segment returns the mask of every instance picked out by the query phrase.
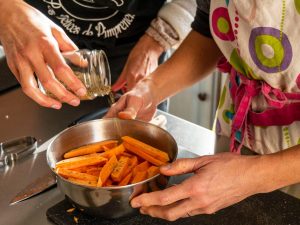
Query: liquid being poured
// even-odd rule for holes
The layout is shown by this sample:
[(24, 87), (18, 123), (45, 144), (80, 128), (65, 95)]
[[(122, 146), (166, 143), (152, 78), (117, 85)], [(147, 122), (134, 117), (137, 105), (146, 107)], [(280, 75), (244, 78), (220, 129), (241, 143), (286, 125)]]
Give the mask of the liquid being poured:
[(114, 94), (113, 94), (111, 90), (110, 91), (108, 94), (108, 102), (111, 107), (115, 102)]

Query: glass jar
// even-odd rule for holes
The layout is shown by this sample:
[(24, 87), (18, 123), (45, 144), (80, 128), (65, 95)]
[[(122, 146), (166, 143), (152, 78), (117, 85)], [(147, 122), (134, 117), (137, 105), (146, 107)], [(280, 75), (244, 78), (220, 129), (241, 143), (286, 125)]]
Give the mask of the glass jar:
[[(91, 100), (99, 96), (109, 95), (111, 92), (111, 76), (110, 69), (107, 57), (103, 50), (92, 50), (82, 49), (75, 51), (62, 53), (66, 63), (72, 70), (77, 77), (85, 86), (87, 90), (87, 94), (79, 99), (83, 100)], [(44, 88), (40, 82), (38, 82), (40, 90), (45, 94), (51, 97), (55, 98), (55, 96)], [(65, 87), (70, 91), (70, 88)]]

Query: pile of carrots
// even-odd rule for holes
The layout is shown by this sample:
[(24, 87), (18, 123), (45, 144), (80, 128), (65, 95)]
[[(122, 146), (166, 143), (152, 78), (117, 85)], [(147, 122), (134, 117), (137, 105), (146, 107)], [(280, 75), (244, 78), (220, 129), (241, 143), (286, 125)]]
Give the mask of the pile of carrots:
[(154, 147), (129, 136), (122, 136), (122, 143), (119, 143), (118, 140), (109, 140), (86, 145), (69, 151), (64, 154), (64, 159), (56, 163), (56, 173), (74, 183), (87, 186), (94, 187), (122, 186), (139, 182), (154, 176), (159, 173), (159, 166), (166, 164), (170, 160), (167, 153)]

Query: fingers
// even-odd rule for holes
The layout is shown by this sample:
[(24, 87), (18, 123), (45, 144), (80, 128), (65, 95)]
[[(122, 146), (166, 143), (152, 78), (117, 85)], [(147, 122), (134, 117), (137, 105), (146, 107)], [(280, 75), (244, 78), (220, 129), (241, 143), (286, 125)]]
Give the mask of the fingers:
[(61, 107), (61, 103), (43, 94), (38, 87), (37, 84), (36, 80), (33, 74), (33, 71), (29, 63), (21, 57), (18, 57), (18, 65), (19, 77), (19, 81), (22, 87), (23, 92), (29, 97), (35, 101), (39, 104), (45, 107), (50, 107), (56, 109), (60, 109)]
[(113, 84), (112, 89), (113, 92), (116, 92), (122, 89), (126, 84), (126, 80), (124, 76), (125, 73), (122, 73), (115, 83)]
[(170, 221), (174, 221), (179, 218), (186, 217), (189, 215), (189, 210), (190, 212), (192, 208), (191, 200), (189, 199), (185, 199), (183, 200), (182, 200), (166, 206), (160, 206), (142, 207), (139, 211), (143, 214), (147, 214), (153, 217), (155, 217), (168, 220)]
[[(82, 83), (74, 74), (70, 67), (65, 63), (64, 59), (59, 51), (59, 50), (56, 45), (50, 42), (49, 43), (49, 48), (45, 49), (45, 51), (43, 51), (43, 54), (47, 63), (51, 68), (56, 77), (75, 93), (76, 93), (77, 96), (81, 97), (85, 95), (86, 95), (86, 89), (84, 85)], [(70, 91), (68, 94), (70, 99), (71, 94)]]
[(58, 44), (59, 48), (62, 52), (78, 50), (78, 48), (75, 44), (65, 33), (61, 28), (55, 25), (51, 28), (52, 34), (56, 40)]
[(109, 110), (103, 118), (108, 118), (117, 117), (118, 113), (123, 110), (126, 106), (126, 97), (124, 94), (118, 101), (111, 106)]
[(120, 118), (127, 119), (135, 119), (143, 104), (143, 103), (140, 97), (136, 96), (129, 96), (131, 97), (127, 98), (126, 107), (122, 111), (118, 113), (118, 117)]
[(108, 112), (105, 116), (106, 117), (117, 117), (117, 116), (122, 119), (135, 119), (137, 115), (137, 114), (142, 106), (142, 101), (139, 97), (135, 96), (130, 96), (129, 94), (125, 94), (119, 99), (117, 103), (113, 104), (109, 111)]
[(208, 163), (207, 157), (199, 157), (197, 158), (191, 158), (179, 159), (172, 163), (161, 167), (160, 168), (161, 173), (168, 176), (183, 174), (189, 173), (193, 172), (198, 169), (204, 165)]
[(143, 207), (156, 206), (154, 205), (161, 206), (166, 206), (189, 197), (189, 188), (187, 184), (183, 183), (181, 184), (172, 186), (164, 190), (148, 193), (146, 193), (134, 198), (131, 202), (131, 206), (134, 208)]
[(65, 102), (73, 106), (77, 106), (80, 104), (80, 100), (74, 95), (71, 92), (67, 91), (65, 87), (57, 80), (52, 72), (48, 67), (42, 55), (37, 55), (33, 56), (32, 55), (31, 61), (33, 65), (33, 69), (45, 89), (47, 90), (57, 97), (58, 101)]

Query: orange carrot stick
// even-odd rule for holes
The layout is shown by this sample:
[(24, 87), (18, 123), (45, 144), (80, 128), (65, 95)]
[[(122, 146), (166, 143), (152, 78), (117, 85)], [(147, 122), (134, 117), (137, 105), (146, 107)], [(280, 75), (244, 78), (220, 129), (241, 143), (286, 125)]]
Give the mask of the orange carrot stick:
[(94, 182), (98, 181), (98, 177), (94, 176), (84, 173), (82, 173), (66, 169), (62, 168), (58, 168), (60, 169), (57, 169), (57, 173), (63, 177), (68, 178), (72, 177), (72, 178), (84, 180), (89, 181), (96, 181)]
[(105, 153), (100, 153), (101, 156), (109, 159), (114, 155), (117, 156), (122, 154), (125, 150), (125, 148), (123, 144), (118, 145), (117, 147), (113, 148), (110, 150), (103, 152)]
[(128, 184), (132, 176), (132, 173), (129, 173), (128, 175), (123, 178), (123, 180), (118, 183), (118, 186), (124, 186)]
[(104, 184), (103, 186), (104, 186), (108, 187), (113, 185), (113, 182), (109, 177)]
[(56, 168), (60, 168), (73, 169), (86, 166), (97, 165), (101, 166), (102, 165), (108, 160), (100, 155), (99, 153), (95, 153), (89, 155), (79, 156), (63, 160), (60, 161), (56, 163)]
[(64, 158), (71, 158), (73, 157), (85, 155), (104, 151), (103, 146), (110, 148), (117, 145), (118, 141), (116, 140), (106, 140), (108, 141), (103, 141), (91, 144), (86, 145), (72, 150), (64, 154)]
[(98, 187), (102, 187), (111, 174), (111, 173), (117, 164), (118, 163), (117, 159), (115, 155), (113, 155), (109, 160), (103, 167), (99, 175), (99, 177), (97, 185)]
[(91, 168), (86, 171), (86, 173), (91, 175), (99, 177), (100, 172), (102, 168), (103, 167), (93, 167), (95, 168)]
[(136, 173), (136, 174), (131, 182), (133, 185), (133, 183), (137, 183), (146, 179), (147, 177), (147, 171), (140, 171)]
[(145, 161), (139, 164), (133, 168), (133, 176), (135, 176), (137, 172), (146, 171), (147, 171), (150, 166), (149, 162), (147, 161)]
[(129, 136), (123, 136), (122, 139), (123, 141), (128, 143), (136, 147), (141, 149), (146, 153), (151, 156), (159, 160), (160, 161), (164, 162), (168, 162), (170, 160), (168, 155), (167, 153), (156, 148), (138, 140)]
[(153, 177), (154, 176), (158, 174), (159, 174), (159, 168), (155, 166), (152, 166), (148, 168), (147, 173), (147, 178)]
[(92, 181), (82, 180), (70, 177), (67, 179), (72, 182), (77, 184), (86, 186), (95, 187), (97, 186), (97, 181)]
[(129, 158), (133, 157), (133, 155), (129, 153), (125, 152), (124, 153), (123, 151), (122, 156), (130, 157)]
[(127, 150), (137, 155), (147, 161), (153, 164), (153, 165), (160, 166), (166, 164), (166, 162), (163, 162), (157, 159), (146, 153), (141, 149), (140, 148), (130, 144), (126, 142), (123, 143), (123, 144)]
[(111, 174), (112, 181), (113, 180), (117, 182), (121, 181), (123, 178), (128, 167), (130, 158), (123, 156), (121, 156), (118, 162), (117, 166), (116, 166)]
[(123, 173), (126, 175), (131, 172), (136, 165), (138, 165), (138, 160), (137, 156), (132, 156), (129, 161), (128, 167), (126, 171)]

